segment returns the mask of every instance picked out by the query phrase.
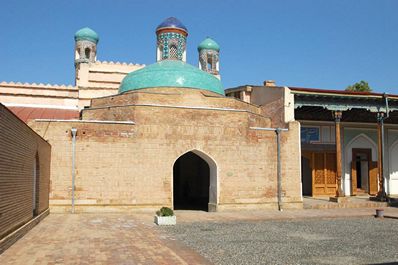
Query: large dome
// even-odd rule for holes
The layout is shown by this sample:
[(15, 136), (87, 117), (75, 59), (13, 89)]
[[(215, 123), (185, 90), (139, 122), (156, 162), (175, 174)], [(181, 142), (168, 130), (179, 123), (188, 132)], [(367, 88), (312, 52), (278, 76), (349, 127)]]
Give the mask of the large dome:
[(87, 27), (86, 27), (79, 30), (75, 33), (75, 41), (83, 40), (87, 40), (96, 43), (98, 43), (99, 39), (99, 37), (97, 33), (91, 29)]
[(130, 73), (124, 78), (119, 88), (119, 93), (147, 88), (166, 87), (179, 87), (199, 89), (207, 90), (213, 92), (224, 95), (224, 91), (220, 80), (212, 75), (181, 61), (171, 60), (164, 60)]

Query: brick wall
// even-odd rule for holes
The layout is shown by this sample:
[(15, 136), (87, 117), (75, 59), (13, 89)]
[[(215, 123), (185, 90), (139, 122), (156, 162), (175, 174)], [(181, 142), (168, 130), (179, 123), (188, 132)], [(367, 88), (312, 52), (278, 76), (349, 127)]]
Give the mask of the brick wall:
[[(51, 147), (46, 141), (39, 136), (29, 127), (4, 106), (0, 103), (0, 239), (28, 221), (48, 208), (48, 196), (49, 188)], [(34, 189), (36, 195), (34, 200)], [(35, 175), (37, 180), (35, 183)]]
[[(271, 127), (270, 119), (262, 115), (259, 107), (230, 98), (206, 96), (201, 90), (187, 89), (171, 89), (166, 95), (162, 89), (149, 89), (150, 93), (139, 92), (92, 100), (96, 108), (84, 109), (83, 118), (87, 121), (75, 122), (39, 121), (30, 123), (32, 127), (52, 145), (52, 182), (50, 194), (50, 202), (54, 210), (59, 209), (69, 210), (71, 203), (71, 167), (72, 157), (71, 128), (77, 128), (76, 157), (76, 202), (78, 211), (103, 210), (119, 210), (135, 208), (157, 208), (161, 206), (172, 206), (173, 193), (173, 164), (184, 153), (194, 150), (204, 154), (212, 159), (217, 166), (218, 200), (218, 209), (253, 208), (276, 207), (277, 197), (277, 172), (276, 139), (275, 132), (254, 130), (249, 127)], [(298, 122), (288, 123), (289, 131), (282, 134), (282, 167), (284, 202), (292, 205), (301, 203), (300, 176), (299, 133)], [(134, 121), (136, 124), (98, 123), (94, 121)]]

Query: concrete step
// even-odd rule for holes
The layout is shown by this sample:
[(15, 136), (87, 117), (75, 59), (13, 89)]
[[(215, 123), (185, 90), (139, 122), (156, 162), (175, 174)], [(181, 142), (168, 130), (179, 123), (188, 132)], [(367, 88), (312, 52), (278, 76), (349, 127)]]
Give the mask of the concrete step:
[(332, 202), (316, 203), (305, 203), (304, 201), (304, 209), (326, 209), (347, 208), (379, 208), (388, 207), (388, 203), (386, 202), (376, 202), (368, 201), (366, 202), (352, 202), (336, 203)]

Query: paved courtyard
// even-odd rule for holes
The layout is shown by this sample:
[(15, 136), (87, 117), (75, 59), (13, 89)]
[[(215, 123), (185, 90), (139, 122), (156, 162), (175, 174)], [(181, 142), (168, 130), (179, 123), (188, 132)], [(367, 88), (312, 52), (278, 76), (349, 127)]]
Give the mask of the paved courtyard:
[(387, 208), (386, 214), (395, 218), (376, 219), (371, 216), (375, 209), (344, 209), (279, 211), (264, 211), (209, 213), (197, 211), (177, 211), (178, 226), (174, 227), (158, 227), (154, 225), (152, 214), (51, 214), (15, 244), (0, 255), (0, 264), (149, 264), (316, 264), (378, 264), (398, 261), (398, 212), (398, 208)]
[(46, 218), (15, 244), (0, 255), (0, 265), (8, 264), (27, 265), (83, 264), (92, 265), (96, 264), (123, 265), (143, 264), (147, 265), (158, 264), (210, 264), (195, 252), (179, 243), (172, 240), (165, 240), (165, 236), (154, 228), (155, 227), (148, 219), (146, 214), (142, 220), (140, 215), (104, 214), (51, 214)]

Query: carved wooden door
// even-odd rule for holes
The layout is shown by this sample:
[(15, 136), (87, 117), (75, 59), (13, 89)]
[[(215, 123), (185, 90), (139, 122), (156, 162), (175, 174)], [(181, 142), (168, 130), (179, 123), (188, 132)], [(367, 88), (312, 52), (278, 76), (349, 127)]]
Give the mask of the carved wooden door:
[(313, 196), (328, 195), (334, 195), (336, 190), (336, 153), (318, 152), (312, 152), (312, 175), (313, 183), (312, 181), (313, 193), (312, 191)]
[(356, 166), (356, 162), (354, 159), (351, 163), (351, 195), (356, 195), (357, 193), (357, 175)]
[(337, 175), (336, 160), (336, 153), (325, 153), (325, 178), (326, 186), (325, 184), (326, 194), (329, 195), (335, 195), (336, 193), (336, 179)]
[(376, 195), (378, 191), (378, 166), (376, 161), (370, 161), (369, 166), (369, 194), (372, 195)]

